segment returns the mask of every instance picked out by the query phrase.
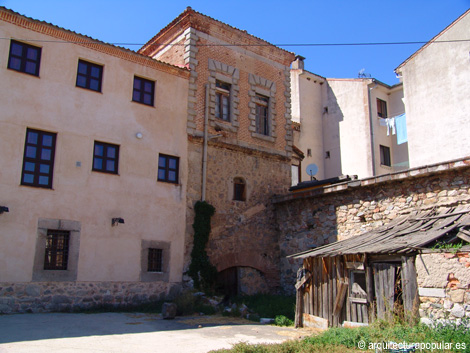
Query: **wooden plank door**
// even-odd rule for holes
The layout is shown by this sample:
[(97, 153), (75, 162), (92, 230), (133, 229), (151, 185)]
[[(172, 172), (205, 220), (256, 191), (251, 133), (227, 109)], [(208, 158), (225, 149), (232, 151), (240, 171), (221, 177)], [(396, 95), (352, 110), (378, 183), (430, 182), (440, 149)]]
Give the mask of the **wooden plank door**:
[(348, 309), (347, 317), (348, 321), (360, 323), (369, 323), (368, 308), (369, 304), (367, 299), (366, 284), (366, 279), (364, 271), (356, 271), (350, 271), (349, 295), (347, 311)]
[(386, 320), (390, 318), (393, 313), (394, 305), (396, 274), (397, 270), (400, 266), (399, 264), (391, 263), (373, 263), (374, 273), (374, 281), (376, 298), (377, 318)]

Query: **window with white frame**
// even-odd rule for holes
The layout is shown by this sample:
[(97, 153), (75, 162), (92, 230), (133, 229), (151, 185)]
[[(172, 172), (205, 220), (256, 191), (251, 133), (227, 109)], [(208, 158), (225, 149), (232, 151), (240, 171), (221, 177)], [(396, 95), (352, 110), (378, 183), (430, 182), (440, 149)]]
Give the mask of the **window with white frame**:
[(265, 140), (265, 141), (274, 142), (276, 137), (276, 83), (254, 74), (249, 74), (249, 81), (250, 87), (249, 91), (250, 103), (249, 102), (250, 112), (249, 116), (250, 122), (249, 129), (253, 137)]
[(209, 75), (208, 80), (209, 98), (209, 122), (210, 126), (223, 130), (233, 132), (237, 131), (239, 124), (238, 119), (240, 112), (238, 108), (239, 102), (239, 69), (212, 59), (208, 59), (208, 65)]
[(230, 88), (231, 90), (230, 84), (218, 80), (216, 81), (215, 104), (215, 117), (224, 121), (230, 122)]

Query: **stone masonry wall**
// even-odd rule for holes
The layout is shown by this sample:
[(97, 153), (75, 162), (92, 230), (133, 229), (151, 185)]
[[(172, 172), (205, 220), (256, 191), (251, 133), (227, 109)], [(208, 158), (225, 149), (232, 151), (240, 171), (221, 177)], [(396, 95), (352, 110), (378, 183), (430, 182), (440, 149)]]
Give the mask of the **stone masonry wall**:
[(421, 254), (416, 257), (416, 265), (420, 298), (420, 308), (419, 310), (421, 318), (432, 319), (460, 319), (465, 317), (470, 318), (470, 261), (469, 252), (447, 252), (445, 253), (433, 253)]
[(253, 268), (249, 267), (239, 267), (239, 288), (240, 294), (247, 295), (251, 295), (261, 293), (265, 293), (269, 291), (265, 276), (259, 271)]
[[(275, 291), (279, 286), (279, 266), (278, 262), (279, 254), (278, 235), (275, 225), (273, 207), (270, 201), (270, 197), (275, 194), (285, 193), (290, 179), (290, 163), (288, 159), (259, 151), (227, 145), (212, 141), (208, 149), (207, 179), (206, 200), (215, 207), (216, 212), (211, 221), (212, 230), (207, 247), (209, 258), (219, 271), (232, 267), (250, 267), (261, 272), (270, 290)], [(189, 164), (189, 173), (191, 182), (188, 186), (188, 200), (187, 231), (185, 265), (189, 265), (189, 255), (192, 248), (192, 235), (193, 207), (195, 202), (200, 198), (201, 178), (202, 145), (193, 140), (189, 145), (189, 155), (191, 160)], [(246, 201), (233, 200), (234, 178), (244, 178), (246, 185)]]
[(87, 309), (103, 306), (114, 306), (137, 305), (156, 301), (176, 295), (180, 290), (179, 286), (172, 287), (170, 283), (162, 282), (44, 282), (10, 283), (0, 282), (0, 313), (31, 312), (68, 311)]
[(280, 230), (281, 276), (281, 284), (285, 292), (294, 293), (294, 288), (296, 271), (301, 264), (300, 260), (287, 259), (286, 256), (366, 232), (388, 223), (399, 215), (406, 214), (414, 210), (443, 206), (455, 206), (470, 203), (470, 160), (466, 159), (433, 166), (413, 169), (408, 171), (319, 188), (301, 193), (285, 195), (274, 198), (277, 221)]

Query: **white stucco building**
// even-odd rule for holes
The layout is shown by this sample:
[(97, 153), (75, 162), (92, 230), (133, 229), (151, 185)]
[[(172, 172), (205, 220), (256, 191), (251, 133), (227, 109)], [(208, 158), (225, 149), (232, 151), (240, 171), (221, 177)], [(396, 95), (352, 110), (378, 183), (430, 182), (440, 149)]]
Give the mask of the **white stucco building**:
[(315, 164), (318, 168), (318, 172), (314, 177), (319, 180), (331, 178), (343, 175), (356, 175), (361, 178), (398, 171), (408, 168), (407, 142), (399, 139), (395, 125), (391, 128), (390, 120), (404, 113), (402, 84), (390, 86), (372, 78), (343, 79), (325, 78), (303, 69), (303, 58), (298, 57), (291, 71), (292, 107), (292, 120), (301, 125), (294, 133), (294, 145), (304, 153), (305, 157), (302, 162), (301, 181), (311, 180), (306, 170), (307, 165)]
[(406, 108), (409, 149), (410, 167), (416, 167), (464, 157), (470, 155), (470, 52), (470, 9), (462, 15), (401, 64), (395, 71), (400, 76), (404, 86), (404, 99)]
[(371, 78), (343, 79), (325, 78), (303, 70), (303, 57), (298, 57), (291, 70), (292, 100), (292, 120), (299, 124), (294, 132), (294, 144), (306, 155), (302, 162), (301, 181), (310, 180), (305, 168), (313, 162), (318, 168), (317, 179), (326, 179), (342, 175), (357, 175), (359, 179), (466, 157), (470, 155), (470, 87), (468, 83), (470, 78), (470, 9), (406, 60), (395, 70), (401, 82), (391, 86)]
[(0, 215), (0, 311), (45, 310), (60, 310), (93, 305), (136, 303), (165, 295), (182, 282), (185, 224), (187, 169), (186, 108), (189, 71), (46, 23), (25, 17), (0, 7), (0, 107), (0, 205), (6, 207)]

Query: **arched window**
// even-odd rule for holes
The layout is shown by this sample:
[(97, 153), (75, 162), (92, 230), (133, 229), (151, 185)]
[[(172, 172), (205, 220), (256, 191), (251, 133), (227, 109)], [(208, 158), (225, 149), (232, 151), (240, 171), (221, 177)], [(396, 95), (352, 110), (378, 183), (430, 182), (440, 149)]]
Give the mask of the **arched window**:
[(240, 201), (245, 201), (246, 199), (246, 183), (244, 179), (239, 177), (235, 177), (233, 181), (234, 186), (233, 199), (233, 200)]

